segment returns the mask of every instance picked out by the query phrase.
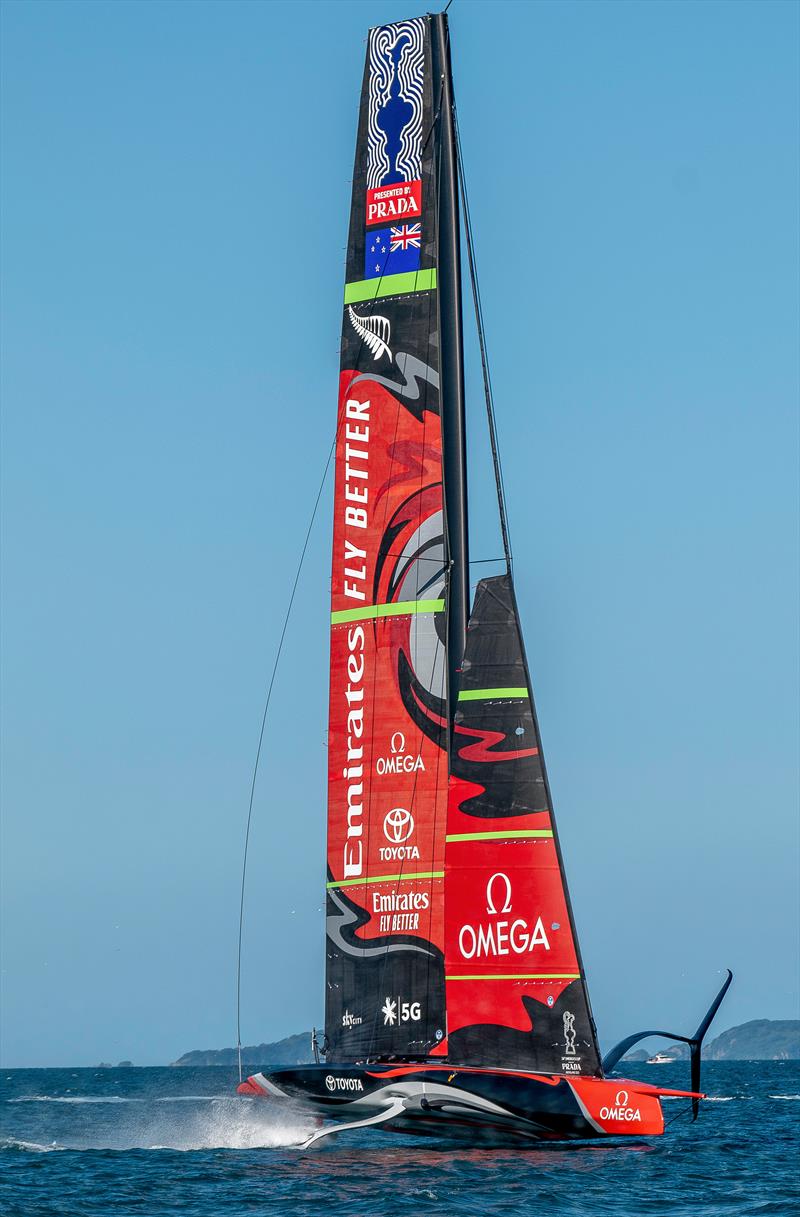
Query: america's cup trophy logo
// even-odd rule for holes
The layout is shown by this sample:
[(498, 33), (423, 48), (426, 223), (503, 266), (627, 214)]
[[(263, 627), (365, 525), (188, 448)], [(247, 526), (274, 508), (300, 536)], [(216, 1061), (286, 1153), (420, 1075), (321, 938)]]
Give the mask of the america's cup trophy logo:
[(577, 1055), (575, 1044), (576, 1034), (574, 1023), (574, 1015), (568, 1011), (563, 1014), (563, 1025), (566, 1056), (573, 1057)]

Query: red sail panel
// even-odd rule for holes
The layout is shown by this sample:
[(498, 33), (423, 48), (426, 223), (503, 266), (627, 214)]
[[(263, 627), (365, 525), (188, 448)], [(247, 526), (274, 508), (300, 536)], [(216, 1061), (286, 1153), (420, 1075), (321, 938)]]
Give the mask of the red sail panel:
[(445, 711), (444, 557), (441, 431), (439, 413), (435, 150), (428, 18), (419, 18), (370, 31), (357, 146), (344, 308), (334, 503), (329, 738), (326, 1030), (331, 1060), (425, 1054), (441, 1040), (445, 1028), (443, 886), (447, 783)]
[(511, 579), (504, 575), (479, 583), (469, 627), (453, 735), (446, 846), (446, 984), (449, 1059), (454, 1062), (520, 1068), (551, 1073), (600, 1074), (600, 1061), (552, 813)]

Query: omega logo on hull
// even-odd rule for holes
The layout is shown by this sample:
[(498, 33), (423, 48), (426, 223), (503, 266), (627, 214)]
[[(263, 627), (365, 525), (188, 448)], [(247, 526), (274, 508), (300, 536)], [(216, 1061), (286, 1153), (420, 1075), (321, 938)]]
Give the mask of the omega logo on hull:
[(601, 1120), (615, 1120), (627, 1122), (641, 1122), (641, 1114), (638, 1108), (628, 1107), (629, 1095), (626, 1090), (620, 1090), (615, 1097), (615, 1103), (613, 1107), (603, 1106), (599, 1113)]

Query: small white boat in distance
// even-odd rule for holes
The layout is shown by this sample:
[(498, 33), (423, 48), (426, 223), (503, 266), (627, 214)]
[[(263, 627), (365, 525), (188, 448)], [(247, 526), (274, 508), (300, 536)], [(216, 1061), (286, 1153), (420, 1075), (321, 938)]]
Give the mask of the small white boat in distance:
[(660, 1052), (648, 1059), (646, 1063), (650, 1065), (656, 1065), (660, 1064), (673, 1063), (676, 1059)]

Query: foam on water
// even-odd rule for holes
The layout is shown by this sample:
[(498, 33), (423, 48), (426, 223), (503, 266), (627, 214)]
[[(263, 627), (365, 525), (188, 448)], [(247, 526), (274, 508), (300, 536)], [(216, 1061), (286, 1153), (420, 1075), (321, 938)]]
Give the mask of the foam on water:
[(11, 1137), (7, 1137), (0, 1140), (0, 1149), (5, 1150), (14, 1150), (22, 1152), (29, 1152), (44, 1153), (65, 1148), (53, 1141), (51, 1144), (42, 1144)]
[(132, 1142), (125, 1148), (136, 1147), (187, 1151), (209, 1149), (238, 1149), (245, 1150), (286, 1147), (300, 1144), (315, 1130), (316, 1122), (307, 1119), (282, 1116), (257, 1102), (249, 1102), (238, 1099), (213, 1099), (202, 1109), (177, 1111), (173, 1114), (164, 1113), (131, 1129)]
[(119, 1096), (62, 1096), (37, 1095), (33, 1096), (20, 1096), (6, 1101), (13, 1104), (20, 1103), (50, 1103), (73, 1104), (118, 1104), (142, 1102), (142, 1099)]
[(196, 1096), (159, 1096), (150, 1103), (141, 1098), (28, 1096), (6, 1101), (10, 1103), (107, 1104), (123, 1107), (114, 1117), (65, 1129), (61, 1142), (50, 1145), (11, 1137), (0, 1143), (4, 1148), (19, 1148), (40, 1151), (55, 1148), (75, 1150), (107, 1150), (164, 1149), (184, 1151), (218, 1149), (254, 1149), (288, 1147), (302, 1143), (317, 1127), (315, 1120), (288, 1117), (263, 1102), (232, 1097)]
[(170, 1095), (157, 1097), (154, 1101), (162, 1103), (183, 1102), (204, 1102), (213, 1101), (219, 1097), (214, 1095)]

